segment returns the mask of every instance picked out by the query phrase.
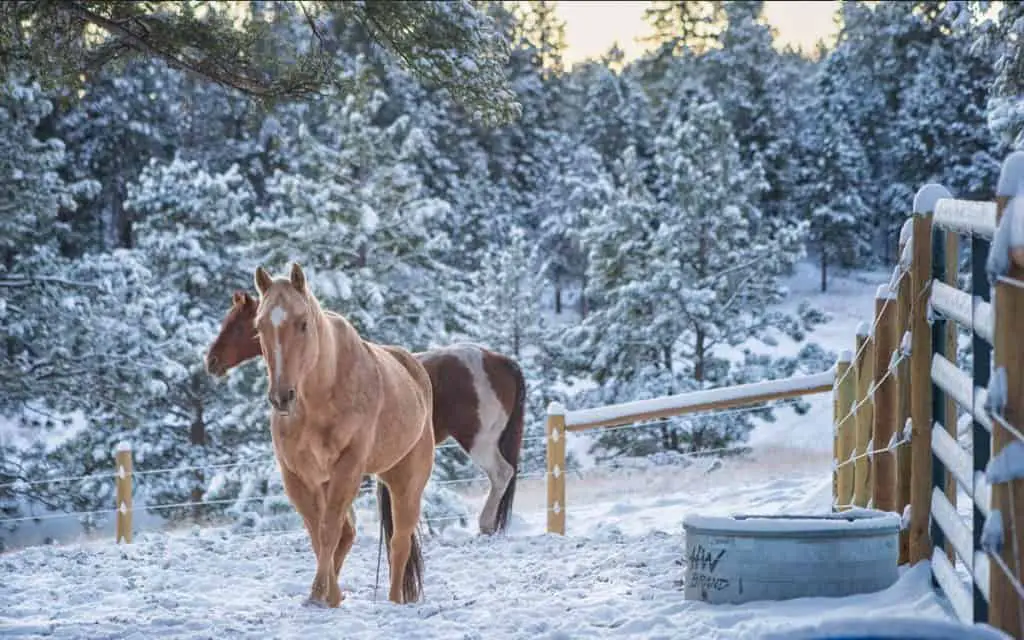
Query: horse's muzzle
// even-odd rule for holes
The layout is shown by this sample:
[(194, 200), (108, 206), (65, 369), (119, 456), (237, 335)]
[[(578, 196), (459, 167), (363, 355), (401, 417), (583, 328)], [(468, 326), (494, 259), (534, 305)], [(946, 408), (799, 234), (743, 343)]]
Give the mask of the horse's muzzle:
[(295, 388), (291, 388), (286, 390), (277, 392), (271, 391), (268, 395), (269, 403), (279, 412), (285, 414), (290, 413), (295, 404), (296, 396)]
[(211, 354), (207, 356), (205, 364), (206, 364), (206, 369), (209, 374), (216, 377), (220, 377), (224, 376), (226, 372), (226, 368), (222, 367), (217, 357)]

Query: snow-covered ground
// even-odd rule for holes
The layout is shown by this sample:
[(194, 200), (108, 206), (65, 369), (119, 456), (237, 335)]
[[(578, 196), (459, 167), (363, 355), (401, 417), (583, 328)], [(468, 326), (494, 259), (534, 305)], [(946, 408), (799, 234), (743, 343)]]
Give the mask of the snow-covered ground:
[[(559, 638), (627, 637), (689, 639), (752, 638), (817, 622), (869, 616), (948, 620), (948, 610), (932, 590), (925, 565), (906, 572), (888, 591), (842, 599), (811, 599), (717, 607), (684, 599), (681, 585), (685, 571), (681, 522), (685, 514), (820, 512), (828, 509), (830, 490), (827, 455), (767, 447), (747, 459), (727, 459), (716, 465), (701, 460), (686, 468), (670, 466), (637, 469), (595, 470), (569, 479), (567, 537), (545, 535), (542, 479), (522, 482), (513, 529), (507, 537), (486, 538), (455, 527), (425, 541), (426, 568), (425, 599), (420, 604), (399, 607), (386, 602), (386, 588), (374, 595), (377, 543), (373, 514), (360, 512), (360, 535), (341, 576), (347, 599), (337, 611), (302, 606), (314, 571), (313, 555), (304, 531), (237, 535), (218, 527), (170, 533), (142, 533), (132, 545), (117, 546), (106, 540), (58, 547), (36, 547), (0, 556), (0, 637), (113, 638), (272, 637)], [(483, 496), (477, 493), (466, 495), (475, 507)]]
[[(699, 639), (757, 638), (834, 621), (897, 617), (913, 621), (950, 621), (950, 608), (932, 589), (926, 564), (902, 572), (898, 582), (883, 592), (842, 599), (814, 599), (715, 606), (684, 600), (682, 586), (685, 570), (682, 519), (686, 514), (723, 515), (734, 513), (824, 513), (830, 506), (831, 397), (827, 393), (810, 399), (813, 409), (804, 416), (781, 410), (776, 423), (759, 425), (751, 437), (754, 453), (743, 458), (697, 459), (689, 466), (637, 464), (585, 468), (567, 481), (567, 536), (545, 535), (545, 488), (541, 477), (520, 480), (512, 529), (508, 537), (482, 538), (471, 528), (451, 527), (425, 541), (426, 569), (424, 602), (400, 607), (386, 602), (386, 562), (381, 572), (382, 586), (374, 600), (377, 543), (376, 516), (370, 511), (359, 511), (360, 535), (340, 577), (347, 599), (337, 611), (303, 606), (314, 571), (313, 555), (304, 531), (240, 534), (218, 526), (168, 532), (143, 531), (132, 545), (115, 546), (109, 537), (60, 546), (39, 546), (0, 555), (0, 637), (132, 638), (255, 637), (575, 638), (612, 637)], [(875, 288), (889, 277), (884, 271), (831, 277), (829, 293), (819, 294), (814, 266), (806, 263), (790, 281), (793, 306), (806, 299), (832, 317), (809, 338), (834, 351), (851, 348), (856, 325), (871, 318)], [(483, 502), (483, 486), (461, 490), (474, 516)], [(586, 434), (571, 434), (569, 448), (585, 452)], [(795, 352), (799, 347), (784, 339), (776, 349)]]

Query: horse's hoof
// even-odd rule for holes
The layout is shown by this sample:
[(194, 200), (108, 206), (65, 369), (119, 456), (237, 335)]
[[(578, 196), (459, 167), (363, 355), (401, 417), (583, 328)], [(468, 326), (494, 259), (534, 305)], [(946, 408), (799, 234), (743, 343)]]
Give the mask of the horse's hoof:
[(312, 596), (308, 596), (303, 602), (303, 606), (309, 608), (328, 608), (329, 604), (323, 601)]

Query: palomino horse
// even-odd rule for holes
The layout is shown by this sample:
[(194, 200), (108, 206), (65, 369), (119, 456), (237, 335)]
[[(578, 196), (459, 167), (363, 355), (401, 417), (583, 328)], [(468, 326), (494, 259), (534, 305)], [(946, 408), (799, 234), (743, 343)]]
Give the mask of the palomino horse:
[(338, 586), (339, 573), (357, 533), (347, 517), (365, 473), (379, 477), (379, 508), (390, 560), (390, 600), (397, 603), (418, 601), (422, 587), (422, 557), (416, 532), (423, 493), (433, 467), (432, 386), (424, 366), (405, 349), (366, 342), (344, 318), (336, 314), (327, 315), (308, 286), (301, 267), (293, 263), (289, 278), (273, 278), (260, 266), (255, 273), (255, 283), (261, 297), (254, 320), (267, 366), (272, 438), (286, 493), (305, 522), (318, 564), (308, 601), (336, 608), (344, 598)]
[[(489, 493), (479, 518), (480, 531), (487, 534), (506, 529), (514, 496), (524, 419), (525, 379), (515, 360), (475, 345), (461, 344), (413, 354), (423, 363), (431, 379), (434, 394), (433, 423), (435, 446), (451, 436), (486, 473), (490, 483)], [(258, 304), (254, 297), (243, 291), (236, 291), (233, 296), (232, 305), (207, 353), (205, 366), (210, 374), (220, 377), (236, 366), (261, 355), (260, 339), (253, 326)]]

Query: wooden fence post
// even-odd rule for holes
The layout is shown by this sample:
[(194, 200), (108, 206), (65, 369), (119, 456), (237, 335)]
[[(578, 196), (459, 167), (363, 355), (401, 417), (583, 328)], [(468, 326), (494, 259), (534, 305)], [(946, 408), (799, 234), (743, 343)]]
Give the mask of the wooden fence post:
[[(994, 283), (994, 373), (1000, 379), (998, 400), (1004, 402), (1000, 419), (993, 420), (991, 452), (993, 459), (1016, 438), (1002, 426), (1001, 420), (1018, 429), (1024, 426), (1024, 345), (1020, 335), (1024, 320), (1024, 292), (1020, 284), (1024, 279), (1024, 250), (1018, 247), (1010, 256), (992, 256), (997, 259), (1008, 259), (1008, 272)], [(1019, 581), (1024, 580), (1024, 569), (1018, 559), (1024, 551), (1024, 480), (1015, 479), (1008, 482), (992, 482), (992, 510), (1002, 513), (1002, 560)], [(1024, 637), (1024, 616), (1021, 612), (1022, 604), (1016, 591), (994, 562), (990, 572), (990, 595), (989, 624), (1017, 638)], [(1011, 202), (1011, 198), (1018, 197), (1024, 172), (1024, 152), (1017, 151), (1004, 161), (997, 194), (997, 223), (1001, 222), (1009, 205), (1013, 207), (1013, 216), (1024, 216), (1024, 210), (1019, 199)], [(993, 251), (1006, 250), (997, 239), (992, 246)]]
[(566, 433), (565, 426), (565, 409), (560, 403), (552, 402), (547, 408), (547, 428), (546, 432), (547, 452), (547, 533), (565, 534), (566, 509), (565, 494), (566, 451), (565, 440)]
[(897, 328), (901, 357), (896, 371), (897, 389), (898, 420), (896, 426), (899, 434), (898, 439), (901, 443), (897, 449), (897, 509), (903, 520), (899, 537), (899, 565), (909, 563), (909, 543), (908, 512), (911, 495), (912, 447), (906, 440), (909, 433), (907, 426), (910, 415), (910, 397), (911, 391), (909, 358), (903, 347), (909, 347), (911, 296), (910, 268), (912, 263), (911, 257), (904, 257), (904, 250), (908, 254), (912, 253), (912, 236), (909, 231), (913, 221), (912, 217), (905, 222), (906, 234), (901, 233), (901, 239), (906, 238), (900, 245), (900, 265), (901, 273), (897, 282)]
[(872, 499), (872, 508), (884, 511), (897, 511), (897, 470), (895, 452), (888, 448), (898, 430), (899, 416), (897, 380), (894, 371), (889, 370), (893, 355), (899, 348), (896, 295), (886, 284), (878, 288), (875, 302), (877, 323), (874, 335), (875, 344), (874, 363), (874, 400), (872, 434), (873, 449), (880, 452), (871, 457)]
[(840, 463), (843, 459), (840, 444), (840, 426), (848, 410), (843, 408), (842, 394), (840, 392), (840, 384), (847, 377), (851, 364), (851, 354), (846, 351), (842, 351), (837, 359), (835, 367), (835, 382), (833, 386), (833, 407), (834, 411), (833, 428), (833, 458), (832, 489), (833, 503), (832, 508), (833, 512), (838, 511), (838, 507), (843, 504), (839, 499), (839, 475), (841, 471)]
[(912, 453), (909, 558), (911, 564), (930, 559), (932, 548), (931, 536), (929, 532), (933, 465), (931, 445), (932, 423), (932, 381), (930, 376), (933, 343), (927, 310), (933, 268), (932, 251), (932, 216), (937, 199), (952, 197), (948, 190), (938, 184), (929, 184), (920, 189), (914, 198), (914, 216), (912, 240), (911, 289), (911, 389)]
[(117, 447), (115, 456), (116, 464), (116, 543), (131, 543), (132, 539), (132, 453), (131, 446), (126, 442), (120, 442)]
[(841, 376), (837, 370), (839, 413), (841, 417), (836, 427), (838, 436), (837, 491), (837, 510), (847, 510), (853, 504), (854, 490), (854, 466), (850, 461), (856, 445), (855, 416), (853, 410), (856, 400), (856, 377), (852, 365), (853, 355), (847, 351), (840, 355), (840, 362), (847, 364)]
[(854, 493), (853, 505), (863, 508), (867, 507), (872, 494), (871, 485), (872, 479), (870, 474), (871, 464), (869, 452), (874, 445), (871, 441), (873, 422), (873, 408), (872, 387), (874, 379), (874, 339), (869, 325), (863, 323), (858, 327), (856, 343), (857, 350), (854, 365), (856, 373), (856, 391), (855, 434)]

